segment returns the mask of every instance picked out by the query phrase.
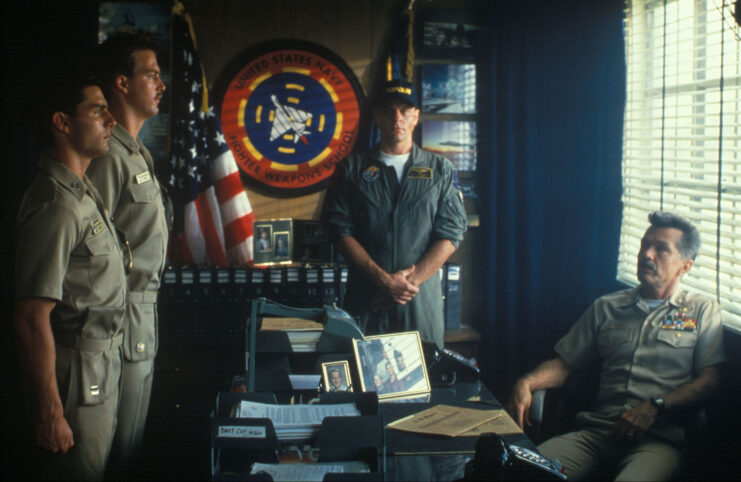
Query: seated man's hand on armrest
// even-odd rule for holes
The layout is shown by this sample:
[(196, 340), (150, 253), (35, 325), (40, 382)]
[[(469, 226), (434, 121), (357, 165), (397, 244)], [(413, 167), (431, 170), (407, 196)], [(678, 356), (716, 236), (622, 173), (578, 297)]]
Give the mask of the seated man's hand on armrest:
[(506, 407), (507, 410), (519, 426), (524, 429), (524, 424), (531, 425), (530, 416), (530, 407), (532, 404), (532, 391), (558, 387), (562, 385), (571, 373), (572, 369), (562, 357), (556, 357), (541, 364), (533, 371), (520, 379), (516, 383)]

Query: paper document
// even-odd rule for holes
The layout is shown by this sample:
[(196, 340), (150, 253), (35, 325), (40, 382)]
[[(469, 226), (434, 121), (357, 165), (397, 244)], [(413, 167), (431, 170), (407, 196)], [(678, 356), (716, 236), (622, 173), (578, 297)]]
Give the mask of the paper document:
[(267, 418), (272, 421), (278, 440), (284, 441), (289, 440), (303, 440), (313, 437), (316, 433), (325, 417), (338, 416), (359, 416), (360, 413), (353, 403), (335, 404), (289, 405), (266, 404), (247, 401), (242, 401), (235, 411), (235, 416), (241, 418)]
[(273, 464), (255, 463), (252, 467), (251, 474), (256, 474), (259, 472), (265, 472), (270, 475), (273, 480), (278, 481), (313, 481), (322, 480), (326, 474), (331, 472), (338, 473), (365, 473), (370, 472), (368, 465), (363, 462), (352, 461), (348, 462), (343, 462), (312, 464), (303, 463), (293, 464)]
[(353, 403), (301, 405), (288, 405), (268, 404), (246, 401), (240, 402), (239, 418), (268, 418), (272, 420), (274, 427), (308, 426), (313, 425), (320, 425), (325, 417), (336, 416), (359, 416), (360, 413)]
[(498, 416), (495, 410), (478, 410), (445, 405), (438, 405), (388, 424), (387, 428), (417, 433), (455, 437), (492, 420)]
[(515, 422), (505, 410), (496, 410), (492, 412), (497, 413), (497, 417), (460, 435), (461, 436), (473, 436), (477, 437), (484, 433), (495, 433), (501, 435), (508, 434), (523, 433), (522, 429)]
[(277, 317), (264, 317), (262, 321), (261, 330), (265, 330), (298, 331), (324, 331), (324, 324), (310, 320), (297, 318)]

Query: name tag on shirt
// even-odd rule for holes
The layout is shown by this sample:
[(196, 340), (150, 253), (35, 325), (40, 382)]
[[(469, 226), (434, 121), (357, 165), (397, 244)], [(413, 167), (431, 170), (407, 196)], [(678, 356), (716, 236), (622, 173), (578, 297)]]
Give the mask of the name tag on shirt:
[(433, 173), (431, 168), (417, 167), (411, 167), (408, 173), (407, 178), (412, 179), (422, 179), (433, 180)]
[(149, 171), (145, 171), (136, 175), (135, 178), (137, 184), (140, 184), (151, 180), (151, 175)]

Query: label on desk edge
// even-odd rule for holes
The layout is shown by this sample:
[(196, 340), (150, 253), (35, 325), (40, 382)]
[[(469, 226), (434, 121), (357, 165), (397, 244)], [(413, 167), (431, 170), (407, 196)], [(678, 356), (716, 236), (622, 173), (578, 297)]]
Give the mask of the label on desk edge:
[(219, 426), (218, 429), (217, 437), (222, 438), (243, 438), (247, 439), (260, 438), (266, 438), (266, 428), (263, 426), (248, 426), (239, 425), (235, 426)]

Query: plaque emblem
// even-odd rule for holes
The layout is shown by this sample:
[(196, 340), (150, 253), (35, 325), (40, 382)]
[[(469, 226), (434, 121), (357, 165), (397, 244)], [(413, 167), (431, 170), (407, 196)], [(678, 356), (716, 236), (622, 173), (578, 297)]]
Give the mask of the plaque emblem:
[(336, 165), (351, 152), (358, 136), (362, 93), (353, 72), (334, 54), (320, 46), (298, 41), (274, 42), (250, 55), (241, 68), (228, 82), (221, 104), (221, 119), (225, 138), (247, 182), (269, 192), (281, 191), (282, 195), (290, 194), (301, 195), (321, 189), (333, 172)]

